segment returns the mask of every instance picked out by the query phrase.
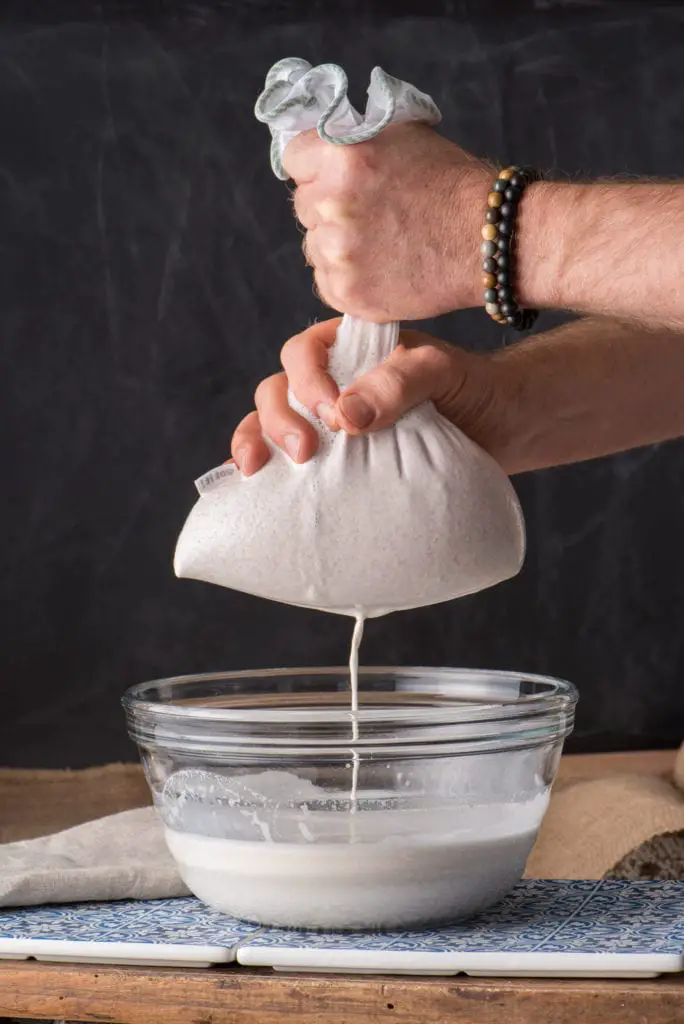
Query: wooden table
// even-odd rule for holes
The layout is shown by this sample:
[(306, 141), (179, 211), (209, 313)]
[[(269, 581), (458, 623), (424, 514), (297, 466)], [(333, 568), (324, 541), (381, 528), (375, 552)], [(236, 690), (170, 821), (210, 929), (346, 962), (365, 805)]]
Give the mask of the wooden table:
[[(123, 967), (0, 961), (0, 1017), (139, 1024), (349, 1024), (536, 1024), (684, 1024), (684, 975), (642, 981), (531, 980), (298, 974), (231, 966), (205, 970)], [(634, 771), (666, 776), (672, 769), (673, 753), (603, 755), (564, 758), (559, 777), (565, 779)]]
[(382, 976), (326, 976), (299, 974), (279, 975), (267, 970), (229, 967), (206, 970), (148, 969), (85, 965), (47, 965), (29, 961), (0, 963), (0, 1016), (138, 1024), (339, 1024), (527, 1024), (683, 1024), (684, 1018), (684, 978), (625, 981), (518, 980), (455, 978), (414, 978)]

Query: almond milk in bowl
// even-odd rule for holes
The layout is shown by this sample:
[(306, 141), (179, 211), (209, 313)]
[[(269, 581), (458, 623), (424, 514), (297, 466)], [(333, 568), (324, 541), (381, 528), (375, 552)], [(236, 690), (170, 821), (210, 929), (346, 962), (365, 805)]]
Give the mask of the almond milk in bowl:
[(551, 678), (513, 673), (431, 668), (375, 668), (359, 670), (359, 711), (349, 712), (349, 669), (273, 670), (190, 676), (155, 681), (132, 687), (123, 698), (131, 737), (136, 741), (171, 853), (186, 884), (205, 903), (230, 915), (261, 924), (309, 929), (404, 929), (462, 920), (499, 901), (520, 879), (546, 809), (564, 740), (572, 730), (577, 694), (572, 684)]

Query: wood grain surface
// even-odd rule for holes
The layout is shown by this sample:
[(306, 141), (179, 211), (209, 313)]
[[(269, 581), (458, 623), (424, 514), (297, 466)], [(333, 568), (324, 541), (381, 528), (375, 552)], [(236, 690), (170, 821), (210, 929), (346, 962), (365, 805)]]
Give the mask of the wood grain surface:
[(684, 977), (636, 981), (521, 980), (454, 978), (404, 978), (384, 976), (327, 976), (292, 974), (233, 967), (204, 970), (153, 969), (68, 964), (56, 965), (28, 961), (0, 963), (0, 1015), (8, 1016), (132, 1024), (279, 1024), (289, 1021), (304, 1024), (484, 1024), (616, 1024), (680, 1024), (684, 1019)]

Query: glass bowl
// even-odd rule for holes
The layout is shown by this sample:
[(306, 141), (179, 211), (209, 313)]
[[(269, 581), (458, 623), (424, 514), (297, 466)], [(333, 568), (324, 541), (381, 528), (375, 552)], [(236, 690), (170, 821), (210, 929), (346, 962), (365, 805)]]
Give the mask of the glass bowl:
[(461, 920), (500, 900), (521, 877), (547, 807), (564, 740), (572, 730), (577, 694), (571, 683), (527, 674), (444, 668), (368, 668), (359, 670), (359, 712), (350, 712), (349, 671), (345, 667), (218, 673), (159, 680), (132, 687), (123, 698), (130, 735), (136, 742), (170, 850), (186, 884), (204, 903), (236, 917), (266, 925), (312, 929), (403, 929)]

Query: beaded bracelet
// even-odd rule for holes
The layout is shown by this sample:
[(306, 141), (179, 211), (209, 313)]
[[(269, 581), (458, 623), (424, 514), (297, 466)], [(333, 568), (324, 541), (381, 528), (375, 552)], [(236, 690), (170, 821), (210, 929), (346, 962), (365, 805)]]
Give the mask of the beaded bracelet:
[(498, 323), (511, 326), (518, 331), (528, 330), (535, 322), (539, 314), (538, 310), (520, 308), (515, 300), (513, 284), (515, 251), (514, 247), (516, 219), (520, 201), (526, 186), (541, 179), (539, 173), (532, 168), (512, 166), (500, 171), (487, 198), (486, 223), (482, 230), (483, 275), (485, 310)]

